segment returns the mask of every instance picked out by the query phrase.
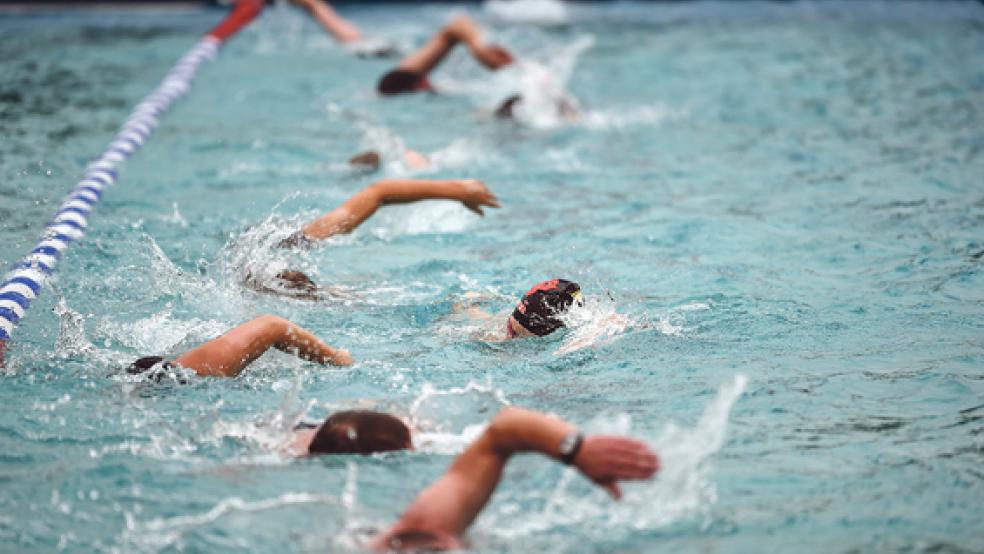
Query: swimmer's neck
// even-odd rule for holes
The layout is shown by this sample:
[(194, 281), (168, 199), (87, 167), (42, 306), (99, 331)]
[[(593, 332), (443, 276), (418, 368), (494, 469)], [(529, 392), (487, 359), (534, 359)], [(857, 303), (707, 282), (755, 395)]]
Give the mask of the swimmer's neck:
[(302, 429), (294, 431), (292, 436), (284, 447), (284, 451), (289, 455), (295, 457), (307, 456), (309, 453), (310, 445), (315, 435), (320, 427), (312, 429)]
[(507, 327), (507, 339), (518, 338), (526, 338), (535, 336), (535, 334), (531, 332), (516, 321), (514, 317), (510, 316), (506, 323)]

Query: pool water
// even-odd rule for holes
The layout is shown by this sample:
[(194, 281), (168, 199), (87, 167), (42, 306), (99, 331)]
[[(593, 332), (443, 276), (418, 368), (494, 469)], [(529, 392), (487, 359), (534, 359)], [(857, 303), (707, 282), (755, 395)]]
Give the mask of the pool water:
[[(86, 239), (73, 246), (17, 331), (0, 380), (0, 551), (359, 551), (367, 535), (391, 522), (503, 404), (556, 413), (586, 428), (641, 436), (663, 455), (665, 469), (656, 481), (630, 486), (618, 505), (575, 474), (536, 456), (518, 458), (469, 536), (477, 552), (834, 551), (981, 551), (984, 501), (984, 280), (984, 8), (978, 3), (731, 2), (575, 4), (535, 2), (468, 7), (524, 63), (502, 74), (488, 74), (458, 51), (433, 79), (447, 94), (378, 99), (374, 82), (394, 61), (361, 59), (338, 47), (298, 10), (277, 5), (209, 62), (94, 212)], [(129, 112), (222, 12), (221, 10), (29, 15), (0, 17), (0, 263), (8, 268), (33, 247), (45, 222)], [(150, 384), (121, 374), (121, 367), (141, 355), (175, 355), (263, 312), (288, 317), (354, 354), (354, 367), (326, 370), (279, 353), (267, 354), (236, 379)], [(266, 245), (380, 177), (482, 178), (504, 204), (481, 218), (450, 202), (386, 207), (356, 232), (306, 252), (274, 251)], [(369, 458), (285, 459), (277, 453), (293, 422), (352, 407), (383, 409), (411, 419), (420, 427), (416, 451)], [(588, 300), (563, 332), (541, 339), (497, 343), (481, 340), (482, 327), (454, 312), (463, 301), (503, 313), (535, 282), (552, 276), (580, 281)], [(455, 10), (447, 5), (359, 6), (342, 9), (365, 30), (405, 47), (420, 43)], [(518, 124), (493, 120), (495, 102), (516, 90), (569, 90), (581, 107), (577, 123), (532, 108)], [(270, 297), (243, 288), (245, 274), (300, 267), (338, 294), (317, 302)], [(354, 171), (345, 160), (368, 147), (382, 151), (386, 162), (376, 174)], [(398, 161), (405, 146), (430, 156), (432, 168), (413, 172)]]

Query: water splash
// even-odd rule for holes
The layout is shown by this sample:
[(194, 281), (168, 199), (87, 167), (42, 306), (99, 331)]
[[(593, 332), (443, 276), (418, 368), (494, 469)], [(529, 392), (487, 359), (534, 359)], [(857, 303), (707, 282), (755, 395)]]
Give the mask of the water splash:
[(110, 341), (146, 355), (168, 353), (184, 343), (196, 343), (219, 335), (227, 330), (227, 325), (221, 321), (192, 319), (182, 320), (172, 317), (171, 308), (167, 307), (145, 318), (130, 322), (119, 322), (104, 316), (96, 326), (96, 332)]
[(59, 318), (59, 329), (55, 344), (55, 355), (66, 358), (88, 353), (93, 351), (94, 347), (85, 335), (85, 316), (69, 308), (64, 298), (60, 296), (57, 304), (52, 310)]
[(722, 385), (694, 428), (681, 427), (669, 422), (653, 444), (661, 459), (661, 470), (658, 478), (650, 484), (630, 488), (627, 492), (624, 504), (617, 509), (616, 517), (638, 529), (664, 526), (695, 514), (707, 515), (710, 507), (717, 501), (716, 489), (710, 478), (709, 458), (724, 446), (729, 416), (734, 404), (746, 388), (747, 378), (739, 373), (729, 382)]
[(479, 167), (489, 166), (503, 161), (501, 156), (497, 155), (495, 147), (489, 145), (478, 139), (471, 137), (465, 137), (456, 139), (446, 146), (431, 153), (430, 158), (431, 163), (430, 170), (466, 167), (470, 170)]
[(432, 453), (454, 454), (459, 452), (479, 436), (496, 413), (510, 403), (502, 391), (493, 387), (490, 381), (482, 384), (471, 381), (464, 386), (441, 390), (428, 383), (424, 384), (421, 392), (411, 405), (410, 410), (411, 424), (416, 431), (415, 446), (420, 450)]
[(686, 314), (692, 312), (710, 309), (710, 304), (699, 302), (693, 302), (676, 307), (665, 313), (659, 315), (653, 325), (654, 328), (661, 333), (668, 336), (681, 336), (687, 330), (686, 325)]
[(628, 330), (645, 327), (646, 323), (641, 319), (636, 319), (616, 311), (616, 303), (611, 297), (592, 296), (587, 298), (581, 306), (573, 305), (571, 309), (559, 316), (569, 329), (561, 346), (555, 350), (554, 355), (564, 355), (588, 347), (594, 347), (603, 346), (611, 343)]
[(566, 23), (568, 19), (568, 8), (562, 0), (487, 0), (483, 5), (483, 10), (494, 19), (509, 23), (528, 23), (556, 25)]
[(685, 118), (688, 112), (684, 109), (677, 108), (660, 103), (646, 105), (621, 107), (616, 109), (600, 109), (583, 111), (577, 123), (586, 128), (593, 130), (620, 129), (631, 126), (656, 126), (665, 122)]
[(125, 528), (120, 539), (123, 551), (146, 551), (155, 552), (177, 545), (184, 534), (194, 529), (206, 526), (230, 514), (273, 510), (287, 506), (303, 504), (324, 504), (339, 505), (338, 500), (334, 496), (301, 492), (288, 492), (273, 498), (255, 501), (247, 501), (235, 496), (223, 499), (207, 512), (197, 514), (177, 516), (168, 518), (155, 518), (144, 522), (138, 521), (132, 513), (125, 512)]
[(517, 93), (523, 98), (513, 109), (514, 118), (518, 121), (535, 128), (544, 129), (555, 128), (569, 123), (577, 118), (578, 102), (566, 89), (574, 68), (579, 57), (595, 43), (594, 36), (584, 35), (569, 44), (539, 56), (542, 60), (531, 58), (522, 59), (496, 73), (494, 90), (498, 92), (498, 96), (492, 100), (497, 104), (505, 98)]
[[(652, 445), (661, 458), (661, 468), (656, 478), (647, 482), (623, 484), (623, 499), (614, 503), (599, 489), (592, 494), (583, 494), (583, 479), (575, 477), (576, 470), (566, 470), (559, 479), (558, 484), (548, 491), (525, 491), (513, 494), (506, 500), (493, 505), (480, 522), (481, 532), (511, 541), (540, 534), (559, 527), (574, 527), (591, 530), (597, 540), (609, 539), (619, 528), (636, 529), (655, 529), (707, 513), (717, 499), (716, 490), (710, 478), (709, 460), (724, 444), (729, 416), (734, 404), (744, 391), (747, 381), (744, 375), (736, 375), (731, 381), (722, 385), (694, 428), (687, 429), (669, 422)], [(586, 431), (631, 435), (632, 420), (627, 414), (598, 418), (583, 426)], [(539, 500), (545, 507), (533, 517), (525, 510), (517, 509), (517, 503), (525, 503), (530, 500)]]

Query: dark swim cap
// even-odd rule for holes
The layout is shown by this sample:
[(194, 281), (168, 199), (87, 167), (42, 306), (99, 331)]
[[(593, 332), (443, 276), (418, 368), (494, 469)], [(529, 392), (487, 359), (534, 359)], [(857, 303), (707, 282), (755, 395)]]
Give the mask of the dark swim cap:
[(564, 326), (563, 322), (555, 316), (567, 311), (576, 300), (580, 306), (581, 289), (577, 283), (561, 279), (554, 279), (539, 283), (529, 290), (518, 303), (512, 315), (519, 324), (532, 333), (539, 336), (545, 336)]
[(140, 374), (150, 369), (157, 364), (163, 362), (164, 358), (159, 356), (151, 356), (147, 357), (143, 357), (138, 359), (127, 367), (126, 371), (131, 374)]
[[(156, 383), (161, 383), (166, 377), (170, 377), (179, 384), (187, 384), (188, 380), (179, 372), (174, 372), (175, 368), (170, 361), (166, 361), (162, 356), (149, 356), (140, 358), (135, 361), (126, 368), (127, 373), (135, 375), (139, 375), (143, 374), (147, 379)], [(154, 368), (160, 364), (160, 367)]]
[(515, 116), (514, 111), (516, 104), (522, 101), (522, 96), (519, 94), (513, 94), (504, 100), (497, 108), (494, 113), (497, 118), (504, 119), (514, 119)]

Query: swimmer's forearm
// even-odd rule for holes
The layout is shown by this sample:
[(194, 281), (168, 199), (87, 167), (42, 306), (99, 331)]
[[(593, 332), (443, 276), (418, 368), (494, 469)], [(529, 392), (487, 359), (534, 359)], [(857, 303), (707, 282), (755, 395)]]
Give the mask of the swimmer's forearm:
[(294, 0), (299, 4), (310, 11), (311, 15), (331, 34), (338, 40), (344, 43), (353, 42), (361, 39), (361, 33), (355, 25), (341, 17), (331, 6), (320, 0)]
[(467, 188), (463, 180), (436, 180), (414, 179), (390, 179), (377, 182), (370, 187), (376, 190), (381, 205), (405, 203), (431, 199), (443, 199), (463, 201), (467, 198)]
[(509, 407), (503, 410), (498, 414), (486, 431), (495, 450), (505, 456), (523, 452), (538, 452), (553, 458), (557, 458), (559, 446), (565, 436), (575, 430), (573, 426), (558, 418), (527, 410)]
[(346, 350), (333, 348), (325, 343), (308, 331), (288, 321), (284, 320), (279, 340), (274, 345), (277, 349), (294, 354), (303, 359), (323, 364), (340, 365), (350, 365), (352, 361), (350, 356)]

